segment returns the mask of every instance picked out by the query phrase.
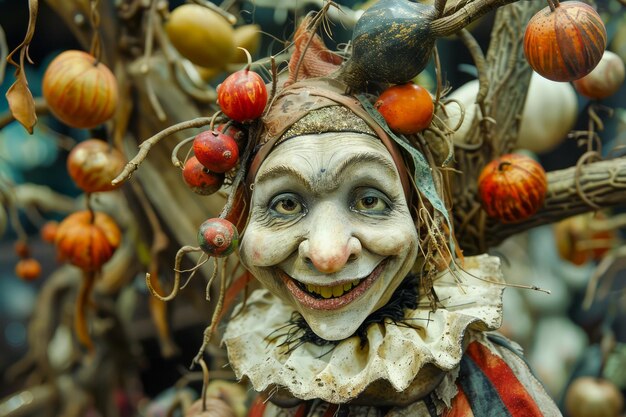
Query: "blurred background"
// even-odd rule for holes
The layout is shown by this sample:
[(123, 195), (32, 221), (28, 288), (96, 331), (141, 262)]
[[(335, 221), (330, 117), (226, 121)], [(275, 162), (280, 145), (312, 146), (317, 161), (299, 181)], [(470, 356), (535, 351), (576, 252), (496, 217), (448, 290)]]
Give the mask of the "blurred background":
[[(502, 258), (507, 282), (538, 286), (552, 293), (508, 288), (505, 292), (505, 321), (502, 332), (522, 345), (534, 370), (556, 401), (561, 402), (571, 381), (581, 375), (603, 376), (622, 390), (626, 390), (626, 291), (626, 205), (588, 215), (582, 215), (556, 225), (542, 226), (510, 238), (491, 252)], [(0, 183), (3, 205), (0, 209), (0, 398), (9, 396), (26, 384), (36, 383), (37, 376), (29, 378), (28, 370), (42, 365), (28, 360), (29, 349), (38, 333), (33, 327), (37, 309), (44, 302), (51, 311), (71, 308), (62, 292), (46, 298), (44, 292), (51, 275), (61, 267), (54, 246), (41, 237), (45, 224), (60, 221), (69, 213), (84, 205), (84, 195), (71, 179), (66, 168), (67, 155), (75, 144), (92, 137), (105, 137), (104, 131), (69, 128), (49, 114), (41, 116), (31, 136), (17, 122), (5, 123), (0, 131)], [(148, 404), (168, 390), (183, 374), (201, 342), (203, 329), (208, 322), (207, 306), (196, 308), (200, 301), (176, 303), (168, 314), (177, 354), (163, 355), (163, 344), (145, 286), (143, 272), (137, 271), (127, 285), (131, 290), (120, 292), (115, 299), (126, 315), (125, 346), (133, 347), (131, 366), (137, 373), (135, 394)], [(318, 10), (322, 2), (308, 1), (238, 1), (238, 24), (258, 24), (263, 30), (254, 58), (278, 54), (293, 31), (295, 20), (311, 10)], [(40, 3), (35, 34), (28, 53), (34, 62), (24, 67), (33, 96), (40, 98), (42, 77), (48, 63), (63, 50), (84, 48), (65, 18), (54, 12), (46, 1)], [(569, 83), (566, 90), (551, 90), (550, 86), (538, 87), (532, 94), (533, 104), (554, 99), (548, 124), (569, 130), (588, 129), (590, 100), (577, 93)], [(604, 124), (600, 136), (603, 157), (623, 156), (626, 145), (626, 84), (616, 94), (593, 104)], [(534, 157), (549, 171), (574, 166), (587, 149), (565, 133), (551, 142), (520, 143), (521, 151)], [(459, 89), (477, 77), (470, 55), (457, 39), (449, 38), (437, 41), (445, 83), (457, 97), (463, 96)], [(0, 0), (0, 23), (9, 51), (21, 43), (28, 24), (28, 1)], [(626, 61), (626, 14), (620, 1), (597, 1), (598, 10), (606, 23), (610, 50)], [(41, 333), (50, 361), (61, 370), (81, 371), (73, 358), (65, 356), (70, 347), (68, 326)], [(30, 279), (16, 276), (18, 257), (15, 246), (22, 235), (27, 236), (30, 255), (41, 264), (40, 276)], [(99, 198), (98, 203), (113, 208), (123, 219), (125, 210), (137, 217), (136, 200), (123, 193), (121, 197)], [(332, 25), (333, 35), (325, 40), (332, 49), (350, 42), (350, 23), (334, 21)], [(470, 29), (484, 50), (489, 44), (493, 13), (472, 25)], [(432, 63), (416, 81), (434, 93), (435, 73)], [(118, 415), (133, 415), (122, 404), (137, 401), (119, 392), (117, 398)], [(4, 94), (14, 81), (14, 67), (8, 65), (0, 89)], [(216, 86), (227, 73), (218, 71), (207, 83)], [(339, 1), (344, 6), (358, 11), (363, 2)], [(7, 118), (8, 102), (0, 99), (0, 117)], [(87, 17), (78, 13), (71, 17), (79, 28)], [(112, 7), (141, 2), (101, 1)], [(169, 1), (170, 11), (184, 2)], [(543, 120), (537, 122), (539, 130), (548, 129)], [(169, 253), (165, 264), (173, 262)]]

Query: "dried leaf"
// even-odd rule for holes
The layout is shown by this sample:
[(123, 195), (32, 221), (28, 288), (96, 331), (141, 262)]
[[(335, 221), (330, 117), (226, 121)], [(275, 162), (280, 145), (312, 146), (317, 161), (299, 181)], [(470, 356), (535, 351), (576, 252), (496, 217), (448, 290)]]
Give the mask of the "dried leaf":
[[(25, 127), (29, 134), (33, 134), (33, 128), (37, 121), (34, 99), (31, 92), (28, 87), (28, 83), (23, 71), (25, 58), (31, 63), (33, 63), (28, 54), (29, 45), (34, 35), (36, 19), (38, 12), (38, 0), (29, 0), (29, 20), (27, 32), (22, 43), (7, 56), (6, 61), (17, 68), (15, 74), (16, 80), (6, 93), (6, 97), (13, 117)], [(13, 55), (19, 50), (20, 54), (19, 64), (13, 59)]]
[(15, 72), (16, 80), (6, 93), (6, 97), (13, 117), (25, 127), (29, 134), (33, 134), (33, 128), (37, 121), (37, 117), (35, 107), (35, 103), (32, 94), (29, 89), (27, 80), (23, 72), (19, 69)]

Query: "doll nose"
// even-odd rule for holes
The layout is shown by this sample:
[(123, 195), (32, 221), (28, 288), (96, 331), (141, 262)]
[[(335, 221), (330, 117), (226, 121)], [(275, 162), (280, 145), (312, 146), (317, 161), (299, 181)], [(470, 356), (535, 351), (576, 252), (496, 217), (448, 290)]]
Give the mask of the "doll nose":
[(308, 238), (301, 242), (299, 249), (300, 256), (304, 258), (305, 262), (314, 266), (317, 271), (324, 273), (333, 273), (342, 270), (348, 262), (356, 259), (360, 256), (362, 247), (359, 239), (353, 236), (350, 231), (349, 224), (334, 212), (328, 210), (324, 213), (320, 213), (316, 219), (312, 219), (312, 226), (309, 232)]

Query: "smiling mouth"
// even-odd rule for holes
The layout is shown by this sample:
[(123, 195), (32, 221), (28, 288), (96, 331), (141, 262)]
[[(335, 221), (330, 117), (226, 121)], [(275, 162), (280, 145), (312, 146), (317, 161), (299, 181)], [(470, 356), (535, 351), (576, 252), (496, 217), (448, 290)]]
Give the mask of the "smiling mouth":
[(294, 280), (296, 284), (300, 287), (300, 289), (306, 292), (310, 295), (316, 298), (320, 299), (324, 299), (335, 298), (340, 297), (349, 292), (363, 281), (363, 279), (357, 279), (346, 283), (330, 286), (323, 286), (308, 284), (304, 284), (298, 281)]
[(306, 284), (299, 281), (288, 275), (281, 269), (280, 274), (287, 288), (292, 294), (303, 306), (318, 310), (332, 310), (340, 308), (350, 303), (358, 298), (367, 291), (380, 275), (386, 263), (385, 259), (377, 265), (368, 276), (360, 279), (356, 279), (329, 286)]

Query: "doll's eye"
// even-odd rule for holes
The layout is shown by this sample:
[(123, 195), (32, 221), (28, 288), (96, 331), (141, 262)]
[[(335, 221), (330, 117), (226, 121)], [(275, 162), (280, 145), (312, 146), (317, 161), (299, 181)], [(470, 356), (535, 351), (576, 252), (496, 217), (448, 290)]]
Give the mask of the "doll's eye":
[(279, 215), (288, 216), (300, 214), (304, 212), (304, 208), (302, 204), (299, 199), (295, 195), (291, 194), (284, 194), (277, 196), (270, 202), (270, 209)]
[(365, 190), (358, 190), (355, 201), (352, 208), (356, 211), (371, 214), (384, 214), (390, 210), (391, 206), (386, 197), (380, 192), (374, 189), (369, 189)]

